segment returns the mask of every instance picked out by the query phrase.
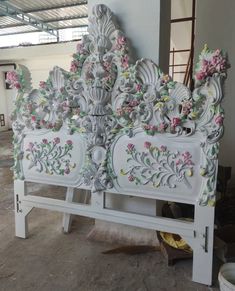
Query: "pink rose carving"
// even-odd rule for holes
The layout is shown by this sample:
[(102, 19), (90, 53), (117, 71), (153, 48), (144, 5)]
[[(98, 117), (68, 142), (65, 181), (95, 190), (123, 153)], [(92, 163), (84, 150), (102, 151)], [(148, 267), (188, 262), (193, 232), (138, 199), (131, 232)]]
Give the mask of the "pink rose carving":
[(129, 151), (133, 151), (134, 149), (134, 144), (129, 143), (127, 146), (127, 147)]
[(61, 138), (58, 137), (54, 138), (54, 142), (55, 144), (59, 144), (60, 143), (60, 139)]
[(180, 125), (181, 121), (181, 119), (177, 117), (173, 117), (175, 118), (172, 118), (171, 123), (172, 127), (175, 127)]
[(215, 123), (220, 126), (223, 125), (223, 120), (224, 120), (223, 116), (219, 115), (218, 114), (215, 118)]
[(151, 143), (146, 141), (144, 144), (144, 146), (147, 150), (148, 149), (151, 147)]

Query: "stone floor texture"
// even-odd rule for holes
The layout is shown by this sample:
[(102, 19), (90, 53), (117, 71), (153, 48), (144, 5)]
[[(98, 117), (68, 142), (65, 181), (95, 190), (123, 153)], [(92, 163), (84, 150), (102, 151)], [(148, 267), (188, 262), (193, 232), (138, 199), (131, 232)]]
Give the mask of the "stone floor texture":
[[(25, 240), (14, 236), (13, 186), (12, 173), (9, 168), (12, 164), (11, 132), (0, 133), (0, 291), (109, 291), (153, 291), (157, 290), (168, 291), (174, 290), (181, 291), (194, 291), (218, 290), (218, 287), (208, 287), (191, 281), (191, 275), (192, 261), (180, 261), (172, 267), (168, 267), (161, 253), (156, 252), (135, 255), (119, 254), (105, 255), (101, 253), (118, 246), (109, 243), (109, 241), (103, 242), (88, 241), (87, 236), (95, 221), (77, 216), (73, 222), (71, 234), (65, 234), (61, 232), (62, 214), (38, 209), (34, 209), (29, 216), (29, 238)], [(35, 195), (41, 191), (47, 195), (63, 199), (65, 188), (30, 184), (29, 188)]]

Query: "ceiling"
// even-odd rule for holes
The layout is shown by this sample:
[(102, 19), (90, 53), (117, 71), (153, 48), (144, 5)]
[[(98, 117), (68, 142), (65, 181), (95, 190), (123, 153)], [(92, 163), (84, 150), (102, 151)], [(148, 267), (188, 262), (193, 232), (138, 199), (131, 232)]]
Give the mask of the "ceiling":
[(0, 0), (0, 36), (40, 31), (44, 31), (56, 36), (59, 30), (68, 28), (83, 27), (87, 26), (88, 22), (88, 12), (87, 1), (83, 0), (42, 0), (38, 1), (32, 0)]

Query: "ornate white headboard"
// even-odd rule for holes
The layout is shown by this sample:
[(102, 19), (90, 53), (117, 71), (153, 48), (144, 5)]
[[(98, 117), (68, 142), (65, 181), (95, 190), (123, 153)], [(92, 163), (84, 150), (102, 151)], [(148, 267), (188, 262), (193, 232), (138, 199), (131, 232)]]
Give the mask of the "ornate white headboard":
[[(193, 278), (197, 282), (211, 284), (214, 209), (215, 197), (219, 142), (223, 132), (223, 122), (224, 114), (220, 104), (223, 96), (222, 87), (228, 65), (225, 54), (221, 50), (211, 51), (205, 45), (195, 71), (195, 90), (192, 92), (182, 84), (175, 82), (167, 75), (163, 74), (156, 64), (147, 59), (142, 59), (132, 64), (128, 41), (113, 20), (113, 15), (109, 8), (104, 5), (98, 5), (93, 8), (88, 31), (73, 56), (70, 73), (56, 66), (50, 73), (48, 80), (39, 84), (39, 89), (32, 90), (29, 71), (21, 65), (15, 72), (8, 73), (9, 82), (19, 90), (13, 115), (15, 172), (16, 236), (26, 237), (26, 216), (33, 207), (39, 207), (114, 221), (134, 225), (179, 233), (189, 242), (195, 252)], [(104, 202), (105, 191), (148, 198), (187, 203), (195, 205), (195, 218), (193, 223), (146, 216), (105, 209)], [(91, 189), (91, 205), (79, 205), (68, 200), (64, 202), (25, 194), (24, 181), (29, 181), (66, 186), (70, 195), (73, 188)]]

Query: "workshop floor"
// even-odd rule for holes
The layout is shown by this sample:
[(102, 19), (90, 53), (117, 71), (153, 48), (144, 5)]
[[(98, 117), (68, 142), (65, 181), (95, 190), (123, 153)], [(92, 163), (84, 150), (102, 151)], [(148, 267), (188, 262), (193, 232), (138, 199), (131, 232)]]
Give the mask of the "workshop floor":
[[(34, 209), (29, 217), (29, 238), (25, 240), (14, 236), (13, 186), (12, 173), (9, 168), (12, 164), (12, 147), (11, 143), (12, 133), (8, 132), (0, 132), (0, 260), (0, 291), (25, 291), (29, 290), (36, 291), (94, 291), (153, 291), (162, 290), (169, 291), (173, 290), (184, 291), (190, 291), (219, 290), (218, 287), (211, 288), (191, 281), (192, 261), (180, 261), (172, 267), (168, 267), (161, 253), (157, 252), (136, 255), (118, 254), (105, 255), (101, 252), (114, 248), (118, 245), (111, 245), (108, 241), (104, 243), (89, 241), (86, 237), (93, 225), (94, 221), (90, 219), (78, 217), (74, 220), (71, 234), (65, 234), (61, 232), (62, 214), (38, 209)], [(62, 198), (64, 194), (64, 188), (30, 184), (30, 191), (48, 193)], [(215, 271), (215, 279), (217, 275)]]

